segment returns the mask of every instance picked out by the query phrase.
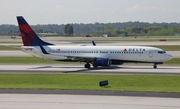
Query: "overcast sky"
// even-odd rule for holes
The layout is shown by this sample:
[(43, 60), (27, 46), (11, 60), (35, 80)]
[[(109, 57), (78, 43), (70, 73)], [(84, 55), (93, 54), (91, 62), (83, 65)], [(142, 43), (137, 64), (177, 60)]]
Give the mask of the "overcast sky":
[(98, 22), (102, 23), (127, 22), (131, 21), (150, 22), (150, 23), (155, 22), (161, 23), (162, 22), (180, 22), (180, 0), (0, 0), (0, 24), (13, 24), (17, 25), (16, 16), (23, 16), (27, 20), (29, 24), (33, 25), (38, 24), (56, 24), (79, 23), (93, 23)]

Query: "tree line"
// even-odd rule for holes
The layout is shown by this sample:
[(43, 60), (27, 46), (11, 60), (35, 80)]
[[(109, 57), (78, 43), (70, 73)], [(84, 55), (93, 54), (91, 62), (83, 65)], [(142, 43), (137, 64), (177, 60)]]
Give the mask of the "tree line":
[[(60, 25), (56, 24), (32, 25), (33, 30), (38, 33), (56, 33), (59, 35), (81, 35), (86, 36), (84, 35), (89, 34), (93, 36), (102, 36), (103, 34), (107, 34), (110, 36), (137, 36), (135, 35), (142, 36), (147, 36), (145, 35), (152, 36), (171, 36), (180, 34), (180, 23), (156, 23), (138, 22), (130, 22), (118, 23), (120, 22), (114, 23), (101, 23), (95, 22), (97, 23), (85, 24), (81, 23), (79, 24), (73, 23), (75, 24), (64, 24)], [(18, 26), (6, 24), (2, 24), (1, 26), (0, 24), (0, 33), (1, 35), (12, 34), (18, 34), (19, 32)]]

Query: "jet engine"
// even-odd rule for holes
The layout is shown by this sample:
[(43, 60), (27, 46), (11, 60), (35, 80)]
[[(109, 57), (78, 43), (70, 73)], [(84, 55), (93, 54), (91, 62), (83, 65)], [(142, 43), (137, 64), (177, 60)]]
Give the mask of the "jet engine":
[(108, 58), (95, 58), (93, 64), (93, 66), (110, 66), (111, 64), (111, 60)]

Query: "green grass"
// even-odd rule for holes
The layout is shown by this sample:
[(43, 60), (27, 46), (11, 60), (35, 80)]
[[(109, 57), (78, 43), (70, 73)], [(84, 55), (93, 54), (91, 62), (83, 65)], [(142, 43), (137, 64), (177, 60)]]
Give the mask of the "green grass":
[[(3, 89), (38, 89), (59, 90), (101, 90), (118, 91), (122, 91), (153, 92), (180, 92), (180, 76), (155, 76), (135, 75), (91, 75), (85, 74), (87, 75), (80, 74), (82, 75), (66, 74), (0, 74), (0, 88)], [(106, 80), (110, 81), (108, 87), (99, 87), (99, 81), (101, 81), (102, 80)]]
[(18, 46), (14, 47), (16, 46), (11, 47), (13, 46), (6, 46), (0, 45), (0, 50), (20, 50), (22, 49)]
[(180, 65), (180, 58), (174, 58), (166, 62), (164, 62), (164, 64), (173, 65)]
[(36, 57), (0, 57), (0, 63), (3, 64), (11, 64), (15, 63), (22, 64), (57, 64), (55, 63), (59, 64), (58, 63), (57, 61), (53, 61), (40, 58)]
[(3, 42), (5, 41), (1, 42), (0, 40), (0, 44), (8, 44), (6, 43), (11, 44), (22, 44), (22, 41), (18, 42), (9, 42), (11, 41)]
[(15, 63), (20, 64), (69, 64), (76, 63), (76, 64), (80, 62), (66, 62), (56, 61), (48, 60), (36, 57), (0, 57), (0, 64), (17, 64)]
[[(56, 61), (48, 60), (36, 57), (0, 57), (0, 64), (79, 64), (79, 62), (66, 62)], [(180, 65), (180, 58), (174, 58), (170, 60), (164, 63), (164, 64), (171, 65)]]
[(160, 48), (166, 51), (180, 51), (180, 45), (159, 45), (155, 46), (151, 46), (154, 47)]

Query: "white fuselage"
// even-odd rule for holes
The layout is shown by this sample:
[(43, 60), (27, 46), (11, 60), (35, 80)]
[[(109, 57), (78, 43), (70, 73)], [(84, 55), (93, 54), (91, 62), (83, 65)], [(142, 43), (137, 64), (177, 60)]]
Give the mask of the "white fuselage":
[(39, 46), (23, 46), (21, 47), (23, 51), (28, 53), (34, 56), (40, 57), (51, 60), (57, 60), (59, 61), (69, 59), (74, 59), (74, 57), (83, 58), (96, 58), (101, 57), (108, 58), (111, 60), (119, 60), (125, 62), (144, 62), (159, 63), (170, 60), (172, 57), (171, 55), (167, 53), (163, 50), (158, 48), (153, 47), (137, 46), (43, 46), (43, 48), (50, 54), (44, 54), (40, 48)]

